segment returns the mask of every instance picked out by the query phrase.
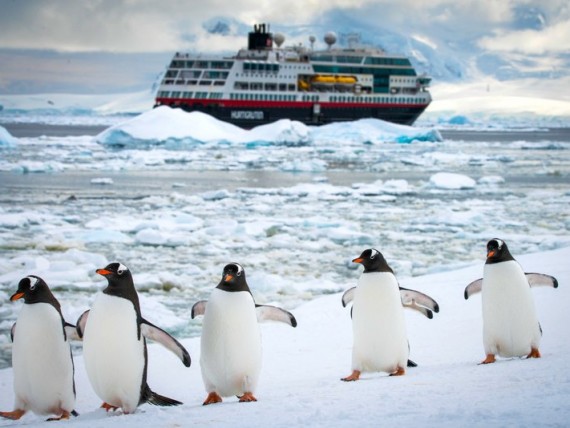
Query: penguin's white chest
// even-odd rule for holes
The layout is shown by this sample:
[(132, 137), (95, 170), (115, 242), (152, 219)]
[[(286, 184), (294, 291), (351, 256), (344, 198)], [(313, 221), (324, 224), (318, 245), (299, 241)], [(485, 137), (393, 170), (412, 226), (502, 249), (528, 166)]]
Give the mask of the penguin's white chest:
[(72, 411), (74, 407), (75, 399), (73, 384), (73, 363), (69, 343), (65, 340), (61, 316), (52, 305), (45, 303), (24, 304), (18, 316), (14, 338), (12, 359), (13, 363), (14, 385), (16, 396), (16, 406), (22, 405), (25, 409), (30, 409), (38, 414), (58, 414), (61, 410)]
[(92, 386), (99, 397), (107, 403), (121, 408), (129, 413), (135, 410), (139, 402), (145, 362), (144, 348), (145, 342), (143, 337), (138, 338), (138, 333), (136, 312), (132, 303), (126, 299), (101, 293), (97, 297), (90, 311), (85, 328), (83, 343), (84, 357), (86, 370)]
[(230, 292), (214, 289), (207, 304), (202, 327), (200, 364), (205, 385), (208, 392), (216, 392), (222, 396), (241, 395), (246, 392), (254, 392), (257, 384), (261, 368), (261, 357), (262, 353), (260, 332), (257, 320), (254, 301), (250, 293), (246, 292)]
[(510, 357), (527, 355), (533, 346), (538, 348), (541, 334), (530, 287), (522, 269), (516, 261), (509, 261), (485, 265), (482, 289), (483, 328), (484, 344), (486, 353)]
[(399, 367), (406, 368), (409, 353), (405, 320), (398, 284), (393, 274), (382, 272), (362, 273), (359, 280), (354, 297), (352, 316), (354, 343), (353, 344), (353, 369), (361, 371), (376, 371), (393, 372)]

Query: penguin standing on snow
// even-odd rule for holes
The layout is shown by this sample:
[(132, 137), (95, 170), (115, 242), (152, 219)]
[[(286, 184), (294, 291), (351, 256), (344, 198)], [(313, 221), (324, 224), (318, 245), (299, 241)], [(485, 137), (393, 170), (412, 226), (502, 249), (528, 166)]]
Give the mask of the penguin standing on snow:
[(558, 288), (558, 281), (553, 276), (535, 273), (525, 273), (519, 264), (511, 254), (505, 242), (496, 238), (487, 242), (487, 258), (484, 268), (483, 278), (472, 282), (466, 288), (464, 292), (465, 299), (478, 292), (482, 292), (483, 334), (484, 346), (486, 357), (480, 364), (494, 363), (497, 355), (504, 357), (515, 357), (540, 358), (539, 347), (542, 331), (538, 321), (530, 287), (540, 285)]
[(119, 263), (111, 263), (106, 268), (95, 271), (107, 279), (109, 285), (96, 298), (90, 310), (81, 315), (77, 323), (78, 334), (83, 337), (83, 352), (86, 370), (91, 384), (95, 392), (104, 402), (101, 407), (108, 411), (121, 408), (125, 414), (134, 412), (139, 405), (146, 402), (161, 406), (171, 406), (183, 404), (181, 402), (162, 396), (152, 391), (147, 384), (147, 355), (146, 338), (159, 342), (179, 357), (185, 366), (189, 367), (191, 362), (189, 354), (183, 346), (166, 332), (150, 323), (142, 317), (138, 296), (134, 286), (132, 275), (128, 268)]
[(78, 416), (74, 410), (75, 400), (74, 367), (69, 340), (77, 337), (74, 326), (65, 322), (58, 302), (43, 279), (33, 275), (20, 279), (17, 292), (9, 300), (14, 301), (24, 298), (24, 304), (12, 329), (13, 352), (12, 359), (15, 399), (14, 411), (8, 412), (0, 412), (0, 416), (15, 420), (19, 419), (29, 410), (40, 415), (58, 415), (47, 420), (69, 419), (71, 414)]
[(246, 280), (245, 272), (242, 266), (236, 263), (230, 263), (224, 267), (221, 281), (212, 292), (208, 301), (197, 302), (192, 309), (192, 318), (198, 315), (204, 315), (202, 328), (200, 365), (204, 384), (208, 395), (203, 404), (206, 405), (221, 402), (223, 397), (238, 396), (240, 402), (248, 402), (257, 401), (254, 395), (260, 374), (262, 359), (261, 335), (257, 321), (270, 320), (281, 321), (294, 327), (298, 324), (292, 314), (277, 307), (262, 305), (256, 305)]
[(375, 249), (368, 249), (352, 262), (364, 265), (364, 270), (359, 279), (357, 286), (346, 291), (342, 297), (343, 307), (353, 300), (352, 316), (353, 334), (352, 373), (340, 380), (347, 381), (355, 381), (359, 379), (362, 372), (384, 371), (393, 376), (405, 375), (405, 366), (412, 366), (416, 364), (408, 360), (409, 348), (404, 314), (403, 310), (404, 306), (417, 310), (429, 318), (433, 317), (432, 311), (439, 312), (439, 305), (428, 296), (413, 290), (400, 288), (397, 279), (381, 253)]

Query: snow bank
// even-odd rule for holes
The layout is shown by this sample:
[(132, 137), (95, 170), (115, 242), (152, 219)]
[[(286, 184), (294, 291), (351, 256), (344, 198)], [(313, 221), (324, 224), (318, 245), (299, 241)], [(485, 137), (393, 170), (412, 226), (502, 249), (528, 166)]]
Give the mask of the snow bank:
[[(201, 404), (206, 396), (199, 369), (200, 342), (198, 338), (182, 340), (192, 358), (192, 366), (186, 369), (168, 350), (153, 344), (149, 346), (148, 382), (153, 390), (184, 402), (180, 407), (165, 408), (143, 405), (132, 415), (104, 412), (88, 381), (81, 356), (75, 356), (77, 400), (76, 409), (81, 415), (66, 422), (66, 426), (115, 427), (210, 426), (235, 428), (257, 426), (288, 427), (292, 426), (323, 427), (385, 426), (416, 427), (420, 421), (427, 426), (449, 427), (466, 426), (564, 426), (570, 417), (567, 399), (570, 393), (570, 373), (567, 369), (567, 357), (570, 350), (567, 329), (570, 319), (567, 303), (570, 298), (570, 248), (516, 257), (525, 270), (548, 273), (558, 277), (560, 288), (533, 288), (532, 292), (544, 333), (540, 349), (541, 359), (500, 359), (494, 365), (477, 365), (484, 358), (480, 294), (464, 301), (463, 292), (465, 285), (482, 275), (483, 260), (463, 269), (415, 278), (402, 282), (403, 286), (423, 291), (438, 301), (442, 310), (430, 320), (410, 310), (405, 311), (412, 358), (419, 366), (408, 369), (405, 376), (390, 377), (382, 373), (366, 373), (355, 383), (340, 382), (340, 378), (350, 373), (352, 339), (350, 308), (342, 308), (340, 293), (316, 299), (292, 311), (299, 322), (296, 329), (277, 323), (262, 323), (263, 365), (256, 403), (238, 403), (236, 397), (226, 398), (223, 403), (207, 406)], [(141, 305), (144, 318), (166, 328), (177, 323), (172, 313), (146, 299), (141, 299)], [(0, 370), (0, 410), (11, 410), (13, 402), (12, 369)], [(28, 426), (45, 425), (44, 418), (29, 413), (20, 422)], [(0, 420), (0, 426), (20, 425), (11, 421)], [(354, 271), (354, 281), (361, 272)]]

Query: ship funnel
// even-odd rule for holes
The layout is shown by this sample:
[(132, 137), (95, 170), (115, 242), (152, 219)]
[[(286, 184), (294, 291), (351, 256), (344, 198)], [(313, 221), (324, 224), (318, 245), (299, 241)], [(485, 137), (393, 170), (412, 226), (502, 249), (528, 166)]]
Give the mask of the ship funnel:
[(264, 24), (260, 24), (255, 26), (254, 24), (253, 31), (248, 33), (248, 50), (267, 50), (272, 48), (273, 42), (273, 36), (268, 30), (270, 29)]

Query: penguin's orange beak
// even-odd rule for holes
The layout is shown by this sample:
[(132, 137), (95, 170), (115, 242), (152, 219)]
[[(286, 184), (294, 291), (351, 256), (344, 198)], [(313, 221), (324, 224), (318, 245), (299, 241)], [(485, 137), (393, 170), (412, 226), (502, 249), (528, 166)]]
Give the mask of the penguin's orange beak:
[(496, 253), (496, 251), (494, 250), (490, 250), (487, 254), (488, 259), (489, 257), (493, 257)]
[(227, 274), (224, 279), (226, 283), (227, 282), (228, 282), (232, 280), (233, 279), (233, 275), (229, 274)]
[(355, 263), (362, 263), (363, 259), (359, 257), (360, 258), (353, 259), (352, 262)]
[(23, 292), (16, 292), (15, 294), (10, 297), (10, 301), (15, 301), (20, 299), (25, 296)]
[(101, 275), (104, 276), (111, 274), (112, 273), (108, 270), (104, 269), (98, 269), (97, 268), (96, 273)]

